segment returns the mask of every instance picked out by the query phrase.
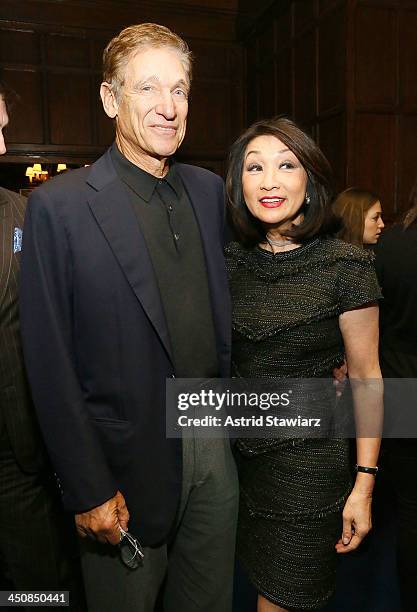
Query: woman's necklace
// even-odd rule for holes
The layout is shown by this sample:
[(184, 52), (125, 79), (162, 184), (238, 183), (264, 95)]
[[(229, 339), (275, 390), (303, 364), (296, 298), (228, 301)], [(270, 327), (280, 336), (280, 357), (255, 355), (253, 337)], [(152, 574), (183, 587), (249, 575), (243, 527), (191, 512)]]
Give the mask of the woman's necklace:
[(267, 236), (266, 235), (266, 239), (268, 243), (272, 248), (272, 246), (281, 247), (288, 246), (288, 245), (293, 243), (294, 242), (290, 239), (288, 239), (281, 241), (271, 239)]

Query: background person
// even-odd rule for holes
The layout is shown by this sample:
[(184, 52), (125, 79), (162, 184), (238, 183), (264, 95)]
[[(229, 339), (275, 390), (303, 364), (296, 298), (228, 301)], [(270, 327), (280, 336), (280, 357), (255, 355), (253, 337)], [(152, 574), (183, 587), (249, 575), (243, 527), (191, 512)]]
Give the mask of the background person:
[[(27, 200), (16, 193), (0, 187), (0, 588), (19, 590), (70, 590), (70, 610), (84, 610), (84, 600), (74, 526), (64, 514), (57, 485), (47, 458), (36, 419), (25, 374), (20, 335), (18, 309), (18, 282), (23, 223)], [(0, 154), (7, 153), (3, 131), (8, 123), (8, 90), (0, 75)]]
[[(386, 229), (375, 251), (377, 275), (381, 286), (384, 298), (381, 302), (380, 317), (380, 362), (384, 378), (404, 379), (417, 379), (417, 178), (410, 195), (409, 206), (401, 221)], [(388, 480), (387, 484), (390, 492), (394, 491), (397, 499), (398, 519), (397, 548), (397, 564), (402, 608), (403, 612), (416, 612), (417, 606), (417, 439), (389, 439), (384, 439), (382, 460)], [(415, 380), (410, 386), (408, 380), (401, 382), (401, 406), (396, 401), (392, 408), (396, 414), (403, 414), (402, 419), (403, 431), (416, 430), (417, 413), (416, 408)]]
[(342, 220), (342, 227), (336, 236), (346, 242), (360, 246), (367, 245), (375, 245), (378, 241), (384, 226), (381, 204), (378, 196), (368, 191), (352, 187), (341, 192), (334, 201), (332, 206), (334, 213)]
[[(330, 207), (330, 167), (315, 142), (287, 118), (256, 122), (232, 146), (227, 182), (230, 215), (239, 241), (228, 246), (227, 257), (233, 308), (233, 342), (232, 361), (236, 375), (251, 378), (292, 378), (331, 377), (333, 368), (341, 364), (345, 353), (352, 378), (363, 379), (381, 379), (378, 361), (378, 308), (376, 302), (380, 295), (371, 258), (364, 250), (325, 236), (332, 230)], [(352, 491), (350, 481), (347, 440), (331, 439), (271, 440), (237, 440), (237, 459), (241, 490), (241, 507), (238, 532), (238, 557), (258, 591), (258, 612), (320, 609), (335, 589), (336, 552), (343, 553), (355, 549), (371, 527), (371, 503), (379, 446), (379, 438), (358, 438), (357, 462), (369, 473), (359, 471)], [(378, 387), (373, 408), (380, 415), (382, 395)]]

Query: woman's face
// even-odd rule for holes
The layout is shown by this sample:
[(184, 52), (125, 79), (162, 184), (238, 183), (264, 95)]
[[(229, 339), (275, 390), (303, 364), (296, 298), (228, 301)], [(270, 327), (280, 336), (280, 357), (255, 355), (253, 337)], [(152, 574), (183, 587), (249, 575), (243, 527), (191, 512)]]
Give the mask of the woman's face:
[(382, 210), (381, 205), (378, 200), (366, 213), (364, 221), (364, 225), (363, 244), (376, 244), (384, 227), (384, 224), (382, 218)]
[(267, 227), (281, 229), (288, 228), (294, 221), (298, 223), (299, 212), (305, 198), (307, 181), (307, 173), (293, 152), (275, 136), (265, 135), (254, 138), (248, 145), (245, 152), (242, 176), (243, 195), (247, 206), (252, 215), (258, 219)]

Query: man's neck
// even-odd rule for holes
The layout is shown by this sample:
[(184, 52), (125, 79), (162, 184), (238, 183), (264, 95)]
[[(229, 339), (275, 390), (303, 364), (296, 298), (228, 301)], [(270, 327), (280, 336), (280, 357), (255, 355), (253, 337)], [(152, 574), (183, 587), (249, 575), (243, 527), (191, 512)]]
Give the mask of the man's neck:
[(163, 178), (169, 172), (169, 158), (155, 158), (133, 149), (128, 143), (122, 142), (116, 134), (116, 144), (122, 155), (135, 165), (146, 172), (158, 178)]

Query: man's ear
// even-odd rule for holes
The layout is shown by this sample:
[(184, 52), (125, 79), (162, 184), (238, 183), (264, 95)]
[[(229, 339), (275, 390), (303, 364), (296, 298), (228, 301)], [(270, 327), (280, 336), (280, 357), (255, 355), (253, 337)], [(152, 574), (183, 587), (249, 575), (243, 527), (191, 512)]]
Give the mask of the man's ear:
[(117, 116), (118, 112), (118, 104), (114, 93), (109, 83), (103, 82), (100, 87), (100, 95), (105, 113), (111, 118), (113, 119)]

